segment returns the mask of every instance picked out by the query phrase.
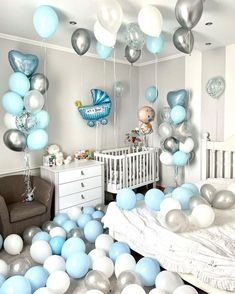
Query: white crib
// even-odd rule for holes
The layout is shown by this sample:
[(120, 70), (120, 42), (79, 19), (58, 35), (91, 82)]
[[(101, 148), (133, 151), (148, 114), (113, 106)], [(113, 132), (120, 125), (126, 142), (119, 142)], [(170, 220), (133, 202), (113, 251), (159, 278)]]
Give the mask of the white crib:
[(121, 148), (94, 152), (94, 156), (95, 160), (100, 161), (104, 163), (105, 175), (105, 179), (106, 191), (113, 193), (117, 193), (117, 191), (125, 187), (133, 189), (149, 184), (154, 183), (159, 180), (159, 148), (143, 147), (139, 147), (135, 148), (131, 147), (125, 147)]

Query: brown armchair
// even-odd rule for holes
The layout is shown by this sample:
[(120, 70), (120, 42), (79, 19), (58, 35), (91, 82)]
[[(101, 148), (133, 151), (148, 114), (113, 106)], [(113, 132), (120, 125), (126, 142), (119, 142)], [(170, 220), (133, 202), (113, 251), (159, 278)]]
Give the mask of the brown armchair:
[(5, 237), (11, 233), (22, 234), (25, 229), (30, 226), (35, 225), (40, 226), (46, 221), (50, 220), (51, 216), (51, 208), (54, 188), (53, 184), (48, 182), (41, 178), (36, 176), (32, 176), (31, 179), (32, 187), (35, 187), (34, 194), (34, 200), (31, 202), (23, 202), (22, 194), (23, 194), (25, 190), (24, 175), (15, 175), (13, 176), (8, 176), (0, 178), (0, 233)]

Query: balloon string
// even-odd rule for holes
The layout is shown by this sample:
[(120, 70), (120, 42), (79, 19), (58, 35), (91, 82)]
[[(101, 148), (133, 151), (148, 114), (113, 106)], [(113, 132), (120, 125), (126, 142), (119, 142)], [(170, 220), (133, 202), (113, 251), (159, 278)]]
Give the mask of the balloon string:
[(31, 202), (33, 199), (33, 195), (35, 188), (35, 186), (32, 190), (30, 175), (31, 174), (30, 165), (29, 152), (27, 147), (26, 147), (24, 155), (25, 169), (24, 174), (24, 178), (25, 190), (23, 194), (22, 193), (23, 201), (26, 201)]
[(115, 85), (117, 80), (116, 75), (116, 52), (114, 47), (114, 62), (113, 67), (114, 81), (114, 85), (113, 89), (114, 93), (114, 139), (116, 149), (118, 146), (118, 140), (117, 136), (118, 138), (117, 121), (117, 98), (115, 89)]
[[(45, 42), (43, 42), (44, 46), (44, 53), (43, 68), (43, 73), (46, 78), (47, 78), (47, 47)], [(48, 108), (48, 91), (46, 91), (45, 94), (45, 106), (47, 110)]]

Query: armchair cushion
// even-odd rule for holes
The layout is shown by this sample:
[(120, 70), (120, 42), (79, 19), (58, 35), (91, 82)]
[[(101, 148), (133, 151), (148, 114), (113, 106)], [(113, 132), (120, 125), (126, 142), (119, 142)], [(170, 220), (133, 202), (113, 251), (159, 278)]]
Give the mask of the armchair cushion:
[(46, 206), (36, 200), (35, 200), (31, 202), (20, 202), (9, 204), (8, 207), (10, 217), (10, 221), (11, 223), (16, 222), (33, 217), (39, 215), (44, 214), (46, 211)]

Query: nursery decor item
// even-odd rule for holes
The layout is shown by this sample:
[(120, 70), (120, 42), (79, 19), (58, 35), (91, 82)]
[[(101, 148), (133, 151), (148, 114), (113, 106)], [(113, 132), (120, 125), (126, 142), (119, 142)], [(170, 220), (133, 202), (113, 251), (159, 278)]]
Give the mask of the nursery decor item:
[(145, 98), (148, 102), (153, 103), (155, 102), (158, 97), (158, 91), (155, 86), (150, 86), (152, 87), (148, 87), (145, 91)]
[(148, 106), (144, 106), (140, 108), (138, 112), (138, 118), (140, 122), (140, 133), (143, 135), (147, 135), (152, 133), (153, 131), (151, 123), (155, 118), (155, 112), (153, 108)]
[(130, 131), (132, 132), (125, 134), (125, 142), (131, 143), (136, 147), (141, 144), (142, 140), (140, 134), (139, 128), (136, 128), (133, 130)]
[(162, 16), (160, 12), (156, 7), (149, 5), (147, 5), (140, 10), (138, 16), (138, 23), (142, 31), (147, 35), (154, 37), (159, 37), (160, 34), (162, 30), (163, 22)]
[(125, 56), (128, 61), (132, 64), (134, 63), (140, 58), (141, 54), (141, 50), (137, 50), (127, 45), (125, 48)]
[(225, 82), (223, 78), (224, 77), (215, 77), (208, 80), (206, 88), (207, 93), (212, 97), (212, 98), (217, 99), (224, 93), (225, 87)]
[(127, 45), (131, 48), (137, 50), (141, 50), (143, 47), (145, 43), (145, 38), (144, 34), (140, 29), (139, 25), (136, 23), (131, 23), (126, 26), (125, 39)]
[(71, 37), (71, 43), (73, 48), (78, 55), (83, 55), (89, 50), (91, 42), (91, 38), (88, 30), (87, 30), (83, 28), (77, 28), (73, 33)]
[(79, 112), (84, 120), (87, 120), (87, 125), (91, 127), (95, 126), (95, 123), (99, 121), (102, 125), (106, 125), (108, 122), (107, 118), (105, 118), (109, 115), (111, 108), (111, 104), (112, 106), (111, 100), (107, 93), (99, 89), (92, 89), (91, 92), (93, 101), (92, 105), (82, 106), (81, 102), (77, 100), (75, 104), (78, 109)]

